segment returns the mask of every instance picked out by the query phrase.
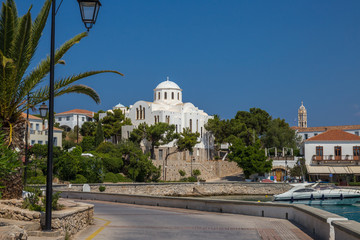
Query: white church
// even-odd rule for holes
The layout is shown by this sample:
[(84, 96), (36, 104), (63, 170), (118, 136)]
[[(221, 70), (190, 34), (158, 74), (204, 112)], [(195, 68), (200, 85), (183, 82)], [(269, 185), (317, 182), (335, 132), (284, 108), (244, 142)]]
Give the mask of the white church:
[[(210, 118), (214, 118), (189, 102), (183, 104), (183, 94), (182, 90), (178, 85), (167, 78), (167, 80), (160, 83), (154, 90), (154, 101), (152, 102), (140, 100), (127, 108), (120, 104), (116, 105), (113, 109), (121, 109), (127, 118), (131, 119), (133, 126), (122, 126), (122, 138), (125, 139), (129, 138), (131, 131), (142, 123), (150, 125), (161, 122), (175, 125), (176, 132), (182, 132), (184, 128), (188, 128), (193, 132), (197, 132), (201, 135), (198, 140), (199, 142), (195, 147), (193, 153), (180, 153), (172, 155), (170, 158), (187, 160), (190, 158), (198, 160), (210, 160), (211, 150), (213, 146), (213, 141), (209, 133), (205, 130), (204, 126)], [(174, 143), (170, 143), (155, 150), (156, 160), (163, 160), (165, 157), (166, 151), (173, 151)]]

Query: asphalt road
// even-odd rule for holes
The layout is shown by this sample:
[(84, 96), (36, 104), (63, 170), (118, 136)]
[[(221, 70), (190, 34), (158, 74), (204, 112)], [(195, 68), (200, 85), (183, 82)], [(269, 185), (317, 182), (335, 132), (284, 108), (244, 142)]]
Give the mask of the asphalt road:
[(181, 209), (135, 205), (96, 201), (82, 201), (95, 205), (95, 224), (79, 233), (74, 238), (78, 240), (89, 239), (103, 240), (118, 239), (130, 240), (149, 239), (149, 240), (198, 239), (214, 240), (227, 239), (251, 240), (256, 239), (284, 239), (289, 240), (303, 239), (301, 240), (313, 239), (306, 234), (293, 224), (287, 220), (262, 217), (258, 217), (235, 214), (218, 213)]

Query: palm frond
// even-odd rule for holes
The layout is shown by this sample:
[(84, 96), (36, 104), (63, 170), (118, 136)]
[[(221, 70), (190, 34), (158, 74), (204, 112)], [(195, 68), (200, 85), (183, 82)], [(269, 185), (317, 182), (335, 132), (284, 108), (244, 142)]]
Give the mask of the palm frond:
[(80, 84), (78, 85), (72, 85), (64, 88), (59, 91), (56, 91), (55, 96), (60, 96), (64, 94), (71, 93), (77, 93), (86, 95), (93, 99), (97, 104), (100, 104), (101, 102), (100, 98), (96, 91), (92, 88), (88, 86)]
[[(28, 92), (35, 88), (45, 77), (49, 72), (50, 70), (50, 56), (47, 56), (47, 58), (41, 61), (34, 70), (31, 71), (30, 74), (25, 77), (21, 83), (19, 89), (22, 89), (22, 91), (19, 95), (25, 96)], [(77, 43), (83, 38), (87, 36), (86, 32), (79, 34), (73, 38), (64, 43), (60, 48), (56, 50), (55, 55), (55, 64), (59, 63), (59, 60), (62, 64), (61, 59), (64, 55), (73, 45)]]
[[(80, 86), (87, 87), (87, 88), (83, 93), (86, 94), (91, 88), (84, 85), (73, 85), (71, 86), (69, 85), (81, 79), (98, 74), (103, 73), (115, 73), (120, 75), (123, 76), (123, 74), (117, 71), (109, 70), (103, 70), (101, 71), (91, 71), (82, 73), (75, 75), (62, 79), (56, 81), (54, 85), (55, 96), (59, 96), (66, 93), (69, 93), (69, 90), (65, 90), (70, 88), (74, 92), (81, 93), (79, 88), (71, 88), (73, 86)], [(33, 95), (34, 97), (32, 104), (36, 105), (44, 101), (48, 100), (49, 96), (49, 86), (44, 86), (36, 91)], [(93, 94), (91, 95), (87, 95), (90, 96), (96, 103), (100, 103), (100, 98), (97, 96), (97, 97)], [(96, 95), (98, 94), (95, 92)]]
[(50, 10), (52, 0), (46, 0), (40, 12), (36, 18), (33, 24), (32, 28), (32, 32), (31, 36), (32, 40), (32, 55), (34, 54), (36, 50), (43, 30), (46, 24), (46, 21), (48, 17)]

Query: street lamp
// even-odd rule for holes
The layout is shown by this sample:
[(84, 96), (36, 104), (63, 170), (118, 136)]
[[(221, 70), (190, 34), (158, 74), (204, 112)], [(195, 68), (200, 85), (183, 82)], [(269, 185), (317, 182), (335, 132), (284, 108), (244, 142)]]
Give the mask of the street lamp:
[(79, 5), (80, 9), (81, 16), (85, 26), (87, 29), (89, 31), (95, 23), (97, 18), (98, 13), (101, 6), (101, 5), (100, 1), (96, 0), (78, 0)]
[[(54, 116), (54, 77), (55, 55), (55, 26), (56, 4), (56, 0), (52, 0), (51, 19), (51, 36), (50, 59), (50, 72), (49, 95), (49, 112), (48, 135), (48, 149), (47, 168), (46, 191), (46, 202), (45, 225), (45, 231), (51, 231), (51, 223), (52, 217), (51, 213), (52, 209), (52, 186), (53, 164), (53, 138)], [(78, 0), (80, 8), (82, 19), (88, 31), (92, 26), (95, 22), (98, 14), (99, 9), (101, 5), (99, 0)]]
[(43, 104), (39, 107), (40, 115), (43, 120), (43, 126), (44, 124), (44, 120), (46, 117), (48, 113), (48, 109), (49, 110), (47, 105), (45, 103), (41, 103)]

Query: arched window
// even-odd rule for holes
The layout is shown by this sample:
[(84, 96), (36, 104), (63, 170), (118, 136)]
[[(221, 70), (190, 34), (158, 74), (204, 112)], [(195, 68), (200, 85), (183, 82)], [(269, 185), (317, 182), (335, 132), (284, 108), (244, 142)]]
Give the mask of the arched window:
[(156, 125), (157, 122), (157, 118), (158, 117), (154, 116), (154, 121)]
[(136, 108), (136, 118), (138, 121), (139, 117), (139, 110), (140, 109)]
[(140, 119), (142, 119), (142, 114), (143, 116), (142, 111), (142, 106), (140, 104), (139, 111), (140, 112), (139, 115), (140, 115), (139, 118)]
[(164, 95), (164, 99), (167, 99), (167, 92), (165, 92)]
[(201, 135), (200, 133), (201, 137), (202, 139), (203, 132), (203, 128), (201, 126)]
[(192, 132), (192, 119), (190, 119), (189, 126), (190, 124), (189, 129), (190, 127), (190, 132)]
[(159, 120), (159, 114), (157, 117), (157, 123), (161, 122)]
[(179, 93), (177, 93), (177, 99), (180, 100)]
[(160, 96), (160, 92), (158, 92), (158, 99), (159, 101), (161, 97)]
[(143, 109), (143, 119), (145, 119), (145, 106)]
[(172, 95), (172, 99), (174, 99), (174, 92), (172, 92), (171, 95)]

